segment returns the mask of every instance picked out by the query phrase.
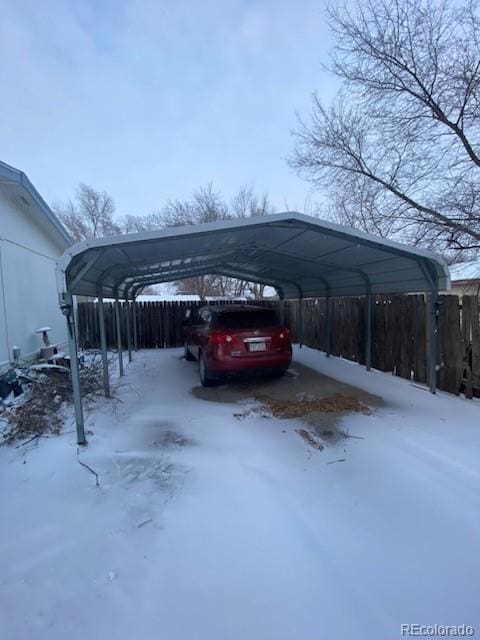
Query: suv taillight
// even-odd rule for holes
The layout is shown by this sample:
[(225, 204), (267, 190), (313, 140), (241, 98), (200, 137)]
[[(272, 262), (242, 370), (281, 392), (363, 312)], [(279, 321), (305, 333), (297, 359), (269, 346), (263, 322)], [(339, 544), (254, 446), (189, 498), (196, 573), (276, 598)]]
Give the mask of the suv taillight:
[(284, 327), (280, 330), (279, 337), (281, 339), (288, 339), (290, 335), (290, 332), (288, 328)]
[(233, 338), (229, 335), (225, 333), (218, 331), (213, 331), (213, 332), (209, 334), (209, 342), (213, 344), (224, 344), (232, 342)]

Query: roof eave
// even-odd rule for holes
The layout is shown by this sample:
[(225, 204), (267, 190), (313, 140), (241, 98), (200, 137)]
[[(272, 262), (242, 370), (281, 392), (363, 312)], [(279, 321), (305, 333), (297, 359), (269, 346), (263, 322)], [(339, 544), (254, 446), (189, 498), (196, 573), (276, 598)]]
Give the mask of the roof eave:
[(25, 173), (5, 163), (0, 162), (0, 182), (9, 182), (17, 185), (29, 195), (37, 209), (38, 209), (56, 233), (57, 237), (66, 248), (71, 247), (74, 243), (72, 238), (45, 201)]

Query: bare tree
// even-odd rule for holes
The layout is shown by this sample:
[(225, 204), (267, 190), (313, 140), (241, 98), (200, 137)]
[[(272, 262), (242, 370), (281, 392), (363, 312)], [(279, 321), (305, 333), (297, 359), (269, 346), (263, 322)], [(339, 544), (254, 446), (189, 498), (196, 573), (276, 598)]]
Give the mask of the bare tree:
[(153, 231), (161, 229), (165, 226), (162, 214), (160, 213), (152, 213), (145, 215), (135, 215), (127, 214), (120, 219), (119, 223), (122, 233), (128, 234), (131, 233), (138, 233), (148, 231)]
[[(214, 190), (212, 182), (194, 192), (191, 200), (169, 200), (162, 211), (163, 225), (169, 227), (194, 225), (227, 219), (229, 215), (220, 193)], [(199, 295), (203, 299), (209, 296), (220, 295), (223, 288), (219, 282), (219, 277), (215, 275), (202, 275), (185, 279), (175, 284), (178, 291)]]
[[(62, 203), (56, 203), (52, 207), (75, 240), (80, 241), (85, 239), (127, 233), (136, 233), (161, 229), (167, 227), (193, 225), (231, 219), (236, 217), (243, 218), (268, 214), (274, 211), (266, 194), (258, 196), (251, 187), (243, 187), (228, 206), (220, 193), (210, 184), (194, 192), (190, 200), (170, 200), (160, 212), (140, 216), (126, 215), (116, 221), (114, 218), (115, 208), (113, 200), (105, 191), (98, 191), (87, 185), (81, 183), (76, 192), (75, 199)], [(252, 296), (256, 298), (263, 297), (264, 287), (218, 274), (211, 274), (192, 277), (177, 283), (177, 290), (186, 293), (198, 294), (202, 299), (210, 296), (235, 297)]]
[[(179, 200), (169, 201), (162, 212), (165, 226), (181, 226), (206, 223), (237, 218), (244, 218), (252, 216), (265, 215), (273, 212), (273, 208), (266, 194), (258, 196), (251, 187), (242, 187), (228, 206), (220, 193), (214, 190), (212, 183), (195, 191), (191, 199), (184, 201)], [(259, 285), (217, 274), (192, 277), (177, 283), (177, 290), (187, 293), (199, 294), (202, 299), (209, 296), (234, 297), (252, 296), (260, 299), (263, 295), (264, 287)]]
[(52, 209), (60, 220), (74, 241), (78, 242), (92, 236), (90, 236), (90, 230), (87, 222), (79, 212), (75, 204), (70, 200), (64, 202), (57, 201), (52, 204)]
[(168, 201), (162, 212), (163, 220), (165, 226), (181, 226), (206, 223), (229, 219), (232, 217), (220, 193), (214, 190), (212, 183), (209, 183), (206, 187), (202, 187), (194, 192), (191, 200), (183, 201), (178, 200)]
[[(231, 209), (233, 217), (243, 219), (251, 217), (265, 216), (273, 213), (274, 209), (270, 201), (267, 193), (258, 195), (251, 186), (242, 186), (234, 197), (231, 202)], [(237, 285), (230, 284), (234, 287), (236, 297), (246, 296), (251, 297), (258, 300), (264, 298), (265, 285), (249, 282), (241, 281), (237, 281)]]
[(314, 93), (311, 117), (298, 123), (296, 148), (290, 163), (305, 177), (329, 192), (335, 215), (349, 224), (380, 234), (451, 251), (480, 250), (479, 172), (480, 168), (480, 21), (477, 0), (461, 4), (451, 0), (360, 0), (353, 10), (332, 8), (327, 12), (336, 41), (329, 68), (343, 82), (337, 98), (328, 109)]
[(64, 203), (54, 203), (52, 208), (74, 239), (80, 241), (86, 239), (118, 234), (121, 230), (120, 226), (114, 222), (115, 205), (111, 196), (105, 191), (99, 191), (88, 185), (80, 183), (76, 191), (75, 200)]
[(241, 218), (255, 217), (272, 214), (274, 210), (269, 200), (268, 194), (264, 193), (260, 195), (256, 194), (252, 186), (242, 186), (232, 200), (231, 205), (232, 217)]

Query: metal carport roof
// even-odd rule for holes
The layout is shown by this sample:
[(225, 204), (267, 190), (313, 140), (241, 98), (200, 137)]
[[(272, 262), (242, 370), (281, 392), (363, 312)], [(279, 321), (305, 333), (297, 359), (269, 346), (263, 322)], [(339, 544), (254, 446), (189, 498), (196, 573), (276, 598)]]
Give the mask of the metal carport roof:
[(395, 293), (428, 291), (435, 287), (443, 290), (449, 288), (449, 271), (443, 259), (432, 253), (379, 238), (329, 222), (296, 213), (286, 213), (244, 220), (230, 220), (189, 227), (168, 228), (159, 231), (89, 240), (77, 244), (67, 250), (58, 265), (60, 294), (128, 298), (136, 286), (147, 283), (177, 280), (188, 276), (214, 273), (269, 284), (281, 290), (285, 298), (362, 295), (366, 293)]
[[(68, 321), (72, 380), (74, 394), (78, 443), (85, 444), (73, 302), (73, 295), (98, 297), (105, 386), (105, 394), (109, 395), (108, 368), (103, 311), (103, 297), (116, 298), (117, 333), (119, 348), (120, 373), (123, 374), (119, 299), (134, 300), (138, 292), (146, 285), (208, 274), (218, 274), (270, 285), (276, 288), (281, 299), (300, 299), (308, 297), (366, 296), (366, 363), (369, 370), (371, 358), (372, 294), (393, 293), (430, 292), (429, 342), (430, 346), (429, 379), (430, 390), (435, 391), (436, 379), (436, 304), (438, 291), (450, 289), (449, 270), (444, 260), (433, 253), (379, 238), (329, 222), (292, 212), (240, 220), (230, 220), (194, 226), (169, 228), (158, 231), (88, 240), (70, 247), (57, 264), (57, 279), (61, 307)], [(127, 339), (130, 357), (130, 316), (127, 312)]]

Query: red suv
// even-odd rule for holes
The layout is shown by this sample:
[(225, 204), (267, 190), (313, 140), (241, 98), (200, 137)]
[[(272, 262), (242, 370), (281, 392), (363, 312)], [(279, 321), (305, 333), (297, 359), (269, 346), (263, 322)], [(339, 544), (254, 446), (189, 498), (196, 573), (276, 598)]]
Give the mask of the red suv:
[(292, 349), (289, 331), (286, 327), (280, 325), (274, 309), (245, 305), (229, 305), (227, 306), (211, 306), (187, 310), (186, 318), (183, 323), (185, 358), (189, 360), (197, 359), (199, 364), (199, 373), (202, 386), (210, 386), (223, 376), (245, 372), (256, 373), (270, 373), (283, 376), (291, 363)]

